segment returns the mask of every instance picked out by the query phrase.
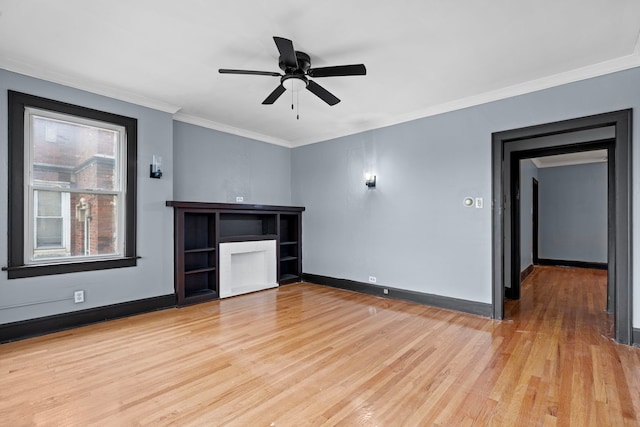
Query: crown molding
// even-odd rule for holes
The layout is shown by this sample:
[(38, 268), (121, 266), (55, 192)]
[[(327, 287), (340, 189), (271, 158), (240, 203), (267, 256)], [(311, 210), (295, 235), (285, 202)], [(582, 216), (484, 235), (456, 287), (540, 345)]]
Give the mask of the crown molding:
[(535, 166), (539, 169), (543, 167), (542, 163), (540, 162), (538, 158), (532, 158), (530, 159)]
[(533, 158), (529, 160), (531, 160), (538, 169), (552, 168), (554, 167), (569, 166), (586, 164), (599, 163), (603, 163), (608, 161), (605, 159), (584, 159), (568, 160), (551, 163), (546, 163), (540, 162), (537, 158)]
[(17, 60), (5, 57), (0, 59), (0, 68), (31, 77), (66, 86), (126, 102), (172, 114), (176, 113), (181, 107), (155, 99), (136, 93), (108, 86), (84, 79), (67, 75), (50, 70), (37, 68)]
[(633, 68), (640, 66), (640, 34), (632, 54), (539, 79), (425, 108), (409, 113), (370, 122), (362, 126), (356, 126), (345, 132), (329, 132), (314, 137), (297, 139), (291, 141), (249, 130), (235, 127), (204, 118), (180, 112), (181, 107), (134, 93), (107, 86), (48, 70), (40, 69), (10, 58), (0, 58), (0, 68), (97, 94), (172, 114), (175, 120), (272, 144), (292, 148), (330, 140), (411, 121), (521, 95)]
[(289, 141), (263, 134), (227, 125), (199, 117), (179, 112), (178, 112), (173, 115), (174, 120), (190, 124), (231, 134), (271, 144), (292, 148), (291, 144)]
[(349, 135), (394, 125), (453, 111), (471, 107), (563, 85), (634, 68), (640, 66), (640, 37), (633, 54), (584, 67), (492, 91), (429, 107), (406, 114), (398, 115), (394, 117), (368, 123), (367, 127), (353, 128), (351, 133), (333, 134), (326, 134), (321, 138), (300, 139), (292, 141), (292, 147), (296, 147), (334, 139)]

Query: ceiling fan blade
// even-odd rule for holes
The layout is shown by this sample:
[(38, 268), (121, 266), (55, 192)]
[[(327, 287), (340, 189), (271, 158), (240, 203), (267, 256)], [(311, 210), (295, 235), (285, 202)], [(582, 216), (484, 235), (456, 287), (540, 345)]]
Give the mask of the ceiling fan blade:
[(340, 99), (336, 97), (324, 88), (313, 81), (309, 81), (306, 88), (320, 98), (325, 102), (331, 106), (332, 106), (340, 102)]
[(322, 77), (345, 76), (362, 75), (366, 75), (366, 68), (364, 64), (353, 64), (355, 65), (332, 66), (328, 67), (324, 67), (309, 69), (307, 73), (310, 77)]
[(286, 89), (285, 88), (281, 83), (262, 103), (263, 104), (268, 105), (272, 104), (284, 93)]
[(226, 69), (219, 69), (219, 73), (224, 74), (238, 74), (257, 75), (272, 76), (277, 77), (281, 77), (281, 74), (275, 72), (259, 71), (246, 70)]
[(298, 64), (296, 54), (291, 40), (275, 36), (273, 38), (279, 51), (281, 60), (286, 66), (286, 67), (296, 69), (298, 68)]

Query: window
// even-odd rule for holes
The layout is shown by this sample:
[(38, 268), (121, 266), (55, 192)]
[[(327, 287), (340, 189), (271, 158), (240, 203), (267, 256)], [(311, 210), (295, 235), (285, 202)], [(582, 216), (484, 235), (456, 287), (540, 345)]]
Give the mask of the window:
[(136, 265), (135, 247), (136, 153), (137, 123), (134, 119), (19, 93), (9, 91), (9, 243), (8, 278), (16, 278)]
[(25, 111), (25, 164), (29, 171), (25, 176), (25, 213), (28, 218), (35, 218), (26, 228), (26, 240), (35, 244), (25, 245), (24, 264), (36, 264), (66, 257), (70, 260), (123, 256), (122, 214), (125, 209), (122, 170), (126, 165), (126, 159), (118, 159), (127, 136), (124, 127), (27, 107)]

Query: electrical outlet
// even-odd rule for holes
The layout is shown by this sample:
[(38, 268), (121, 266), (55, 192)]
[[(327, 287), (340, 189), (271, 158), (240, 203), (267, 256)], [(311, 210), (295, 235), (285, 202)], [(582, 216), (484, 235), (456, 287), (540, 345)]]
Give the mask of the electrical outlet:
[(243, 196), (237, 196), (236, 198), (236, 202), (238, 202), (239, 203), (244, 201), (244, 200)]
[(389, 294), (389, 290), (386, 288), (384, 288), (383, 291), (384, 294)]
[(369, 276), (369, 282), (372, 283), (376, 283), (377, 280), (375, 276)]
[(74, 303), (83, 303), (85, 298), (84, 297), (84, 291), (82, 290), (77, 290), (79, 291), (74, 291)]

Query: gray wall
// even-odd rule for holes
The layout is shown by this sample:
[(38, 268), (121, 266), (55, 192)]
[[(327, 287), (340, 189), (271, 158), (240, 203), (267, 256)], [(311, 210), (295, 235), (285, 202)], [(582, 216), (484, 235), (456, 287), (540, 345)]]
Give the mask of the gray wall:
[[(486, 303), (491, 303), (491, 134), (495, 132), (624, 109), (633, 108), (633, 123), (640, 123), (640, 69), (636, 68), (570, 84), (320, 143), (293, 149), (292, 192), (293, 202), (307, 207), (303, 220), (303, 263), (305, 272), (366, 282), (369, 275), (377, 276), (378, 284)], [(634, 327), (640, 327), (640, 276), (634, 275)], [(464, 208), (461, 202), (466, 195), (484, 197), (485, 209)], [(378, 189), (366, 191), (362, 174), (371, 168), (378, 176)], [(634, 174), (633, 205), (639, 202), (640, 174)], [(639, 170), (640, 151), (633, 150), (633, 169)], [(633, 266), (640, 266), (640, 249), (633, 250)], [(640, 132), (633, 132), (633, 145), (640, 144)], [(638, 230), (634, 228), (632, 240), (638, 242)]]
[[(173, 121), (169, 114), (0, 70), (0, 121), (4, 130), (0, 132), (0, 160), (7, 171), (7, 88), (138, 118), (139, 124), (138, 223), (138, 252), (141, 257), (139, 267), (6, 281), (6, 275), (0, 275), (0, 324), (13, 321), (173, 293), (172, 211), (163, 204), (168, 199), (232, 202), (241, 190), (246, 203), (293, 204), (307, 206), (303, 219), (304, 272), (367, 282), (369, 276), (377, 276), (378, 284), (486, 303), (491, 303), (491, 132), (495, 132), (633, 107), (633, 123), (640, 123), (640, 69), (636, 68), (550, 89), (290, 150)], [(163, 156), (165, 176), (160, 180), (148, 179), (147, 166), (152, 154)], [(640, 277), (634, 275), (634, 326), (640, 328)], [(6, 222), (0, 221), (0, 259), (7, 259)], [(466, 208), (462, 203), (465, 196), (484, 197), (484, 209)], [(369, 191), (364, 184), (364, 173), (373, 171), (378, 177), (378, 188)], [(74, 289), (86, 289), (87, 303), (74, 305), (70, 298)], [(633, 206), (640, 202), (640, 174), (633, 174)], [(631, 266), (640, 266), (640, 249), (636, 243)], [(640, 171), (640, 151), (633, 150), (633, 168)], [(0, 174), (0, 191), (7, 191), (7, 174)], [(7, 213), (7, 197), (0, 199), (0, 211)], [(633, 131), (633, 145), (640, 143), (640, 133)], [(175, 162), (180, 175), (174, 174), (173, 153), (180, 159)], [(200, 179), (194, 188), (187, 187), (193, 178)], [(634, 227), (632, 240), (638, 242), (638, 231)]]
[(531, 159), (524, 159), (520, 161), (520, 243), (521, 247), (520, 256), (521, 271), (533, 264), (532, 249), (533, 236), (532, 217), (532, 203), (533, 199), (532, 182), (533, 178), (538, 178), (539, 171)]
[[(303, 217), (303, 264), (304, 272), (366, 282), (371, 275), (377, 277), (377, 284), (480, 302), (491, 303), (491, 268), (490, 149), (490, 123), (471, 109), (456, 112), (293, 149), (293, 202), (307, 207)], [(483, 209), (465, 207), (462, 202), (466, 196), (482, 197), (486, 203)], [(366, 189), (364, 176), (368, 171), (377, 174), (377, 189)], [(467, 131), (477, 127), (487, 129), (476, 137)]]
[(538, 171), (539, 179), (539, 220), (540, 224), (539, 245), (539, 257), (549, 259), (606, 263), (607, 259), (607, 162), (547, 168), (542, 168)]
[[(0, 209), (5, 220), (0, 221), (0, 260), (7, 261), (7, 193), (8, 189), (7, 90), (13, 90), (136, 118), (138, 122), (138, 148), (137, 253), (141, 258), (136, 267), (19, 279), (7, 280), (6, 273), (0, 274), (0, 324), (168, 294), (173, 293), (173, 239), (172, 235), (173, 213), (170, 208), (165, 207), (165, 201), (171, 199), (173, 191), (172, 140), (172, 118), (169, 114), (13, 73), (0, 69), (0, 163), (3, 171), (0, 175), (0, 192), (6, 196), (0, 198)], [(162, 156), (164, 163), (163, 179), (150, 179), (148, 168), (153, 154)], [(85, 303), (73, 304), (73, 290), (85, 289)]]
[(291, 149), (176, 121), (174, 125), (174, 196), (176, 200), (191, 201), (235, 203), (237, 195), (244, 198), (243, 203), (258, 204), (287, 205), (291, 204)]

